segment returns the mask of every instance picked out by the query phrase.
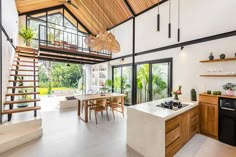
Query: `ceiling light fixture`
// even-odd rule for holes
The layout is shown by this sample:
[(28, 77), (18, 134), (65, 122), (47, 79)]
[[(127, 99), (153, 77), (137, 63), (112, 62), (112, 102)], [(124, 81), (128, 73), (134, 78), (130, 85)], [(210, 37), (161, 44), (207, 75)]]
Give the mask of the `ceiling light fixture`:
[(171, 38), (171, 0), (169, 0), (169, 18), (168, 31), (168, 37)]
[[(160, 31), (160, 13), (159, 8), (160, 10), (159, 6), (161, 5), (158, 4), (158, 9), (157, 22), (157, 31)], [(158, 3), (160, 2), (156, 2)]]
[(177, 41), (180, 42), (180, 0), (178, 0), (178, 24), (177, 37)]

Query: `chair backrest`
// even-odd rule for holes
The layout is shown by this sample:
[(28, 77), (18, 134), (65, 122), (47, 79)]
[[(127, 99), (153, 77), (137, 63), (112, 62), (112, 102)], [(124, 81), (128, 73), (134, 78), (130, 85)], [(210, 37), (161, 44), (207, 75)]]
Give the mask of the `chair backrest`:
[(96, 101), (96, 105), (105, 106), (106, 104), (106, 99), (97, 99)]
[(121, 97), (114, 97), (112, 98), (111, 99), (111, 103), (121, 103)]

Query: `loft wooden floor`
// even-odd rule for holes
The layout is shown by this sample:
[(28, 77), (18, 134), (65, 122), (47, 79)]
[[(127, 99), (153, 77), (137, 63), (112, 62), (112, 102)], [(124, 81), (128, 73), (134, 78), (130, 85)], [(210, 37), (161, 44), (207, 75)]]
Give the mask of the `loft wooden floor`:
[[(2, 154), (0, 154), (0, 157), (79, 157), (142, 157), (131, 149), (126, 146), (126, 118), (124, 118), (118, 114), (116, 115), (117, 119), (113, 121), (111, 113), (110, 116), (110, 121), (107, 121), (106, 116), (102, 118), (99, 113), (98, 125), (96, 125), (93, 116), (92, 121), (86, 124), (78, 119), (75, 109), (68, 109), (70, 110), (42, 112), (41, 115), (43, 122), (44, 133), (43, 137)], [(195, 135), (176, 155), (176, 157), (236, 157), (236, 148), (222, 143), (213, 139), (200, 135)]]

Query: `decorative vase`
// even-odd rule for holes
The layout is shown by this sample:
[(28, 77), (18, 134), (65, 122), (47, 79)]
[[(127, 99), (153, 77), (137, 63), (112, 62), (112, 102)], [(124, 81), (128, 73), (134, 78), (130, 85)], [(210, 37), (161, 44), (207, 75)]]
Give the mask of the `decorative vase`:
[(233, 91), (229, 89), (227, 90), (226, 91), (226, 95), (231, 96), (235, 95), (234, 94), (234, 91)]
[(213, 60), (214, 58), (215, 57), (211, 54), (210, 53), (209, 60)]
[(225, 54), (221, 54), (220, 57), (220, 59), (225, 59)]
[(175, 98), (173, 99), (178, 100), (179, 100), (178, 95), (179, 94), (175, 94)]
[(197, 94), (195, 89), (192, 89), (191, 92), (191, 101), (197, 101)]
[[(27, 103), (21, 103), (16, 105), (18, 106), (16, 107), (21, 108), (28, 107), (30, 105)], [(28, 99), (25, 98), (20, 98), (22, 99), (18, 99), (24, 101)]]

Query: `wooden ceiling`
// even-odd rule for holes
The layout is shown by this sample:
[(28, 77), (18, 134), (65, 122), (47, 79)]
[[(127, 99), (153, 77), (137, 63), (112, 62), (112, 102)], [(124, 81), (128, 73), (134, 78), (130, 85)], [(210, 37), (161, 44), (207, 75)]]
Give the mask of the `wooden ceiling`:
[(149, 8), (154, 5), (160, 2), (162, 0), (127, 0), (130, 5), (135, 13), (136, 14), (137, 14), (143, 11), (148, 8)]
[[(78, 9), (77, 9), (70, 5), (66, 3), (66, 0), (16, 0), (17, 8), (20, 14), (41, 9), (47, 8), (64, 4), (81, 22), (88, 30), (94, 34), (97, 34), (100, 29), (104, 28), (110, 28), (132, 17), (133, 16), (126, 4), (123, 0), (72, 0), (72, 3), (78, 4)], [(161, 0), (126, 0), (136, 15), (144, 10), (149, 8), (159, 2)]]

